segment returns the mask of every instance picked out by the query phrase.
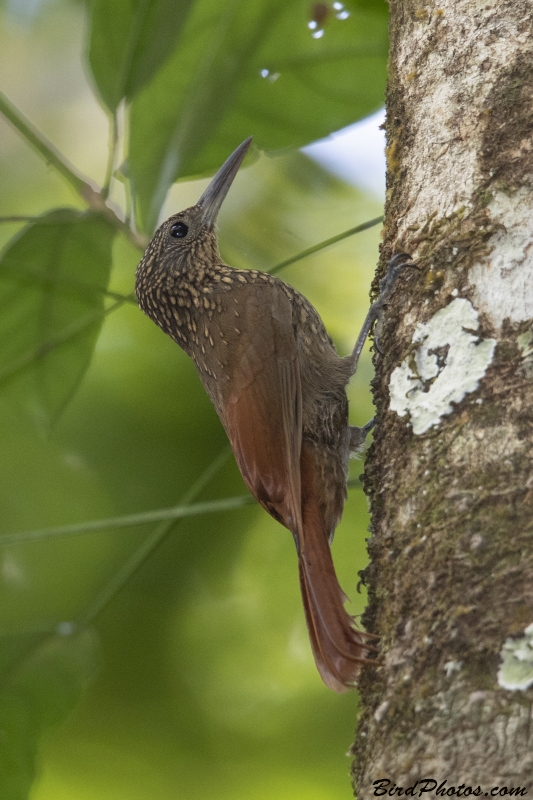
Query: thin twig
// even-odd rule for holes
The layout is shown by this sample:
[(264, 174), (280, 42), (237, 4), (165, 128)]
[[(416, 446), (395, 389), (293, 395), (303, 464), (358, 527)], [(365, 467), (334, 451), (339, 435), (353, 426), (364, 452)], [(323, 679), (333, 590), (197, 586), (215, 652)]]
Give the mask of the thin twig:
[(32, 222), (37, 221), (40, 217), (37, 215), (13, 215), (9, 216), (0, 216), (0, 224), (7, 223)]
[(15, 280), (19, 279), (23, 281), (27, 279), (31, 279), (40, 284), (68, 291), (75, 290), (90, 294), (102, 295), (112, 300), (130, 303), (137, 305), (137, 300), (134, 292), (126, 295), (98, 286), (89, 284), (71, 277), (60, 274), (49, 275), (33, 269), (25, 267), (7, 267), (2, 263), (0, 267), (2, 273), (11, 277)]
[(146, 238), (132, 231), (129, 227), (105, 201), (105, 197), (99, 187), (78, 171), (54, 146), (11, 102), (4, 94), (0, 91), (0, 112), (14, 127), (18, 132), (34, 149), (38, 154), (64, 178), (92, 209), (103, 214), (117, 230), (120, 230), (133, 245), (140, 250), (144, 250), (147, 243)]
[(83, 197), (96, 191), (95, 187), (90, 183), (89, 179), (78, 172), (75, 168), (21, 113), (4, 94), (0, 92), (0, 111), (4, 116), (36, 151), (39, 155), (70, 183), (77, 193)]
[[(167, 520), (174, 521), (187, 517), (233, 510), (258, 502), (249, 494), (192, 504), (181, 503), (174, 507), (143, 512), (53, 527), (4, 534), (0, 535), (0, 547), (9, 545), (67, 537), (102, 531), (111, 529), (116, 530)], [(360, 481), (348, 481), (348, 488), (361, 487)]]
[(101, 192), (103, 199), (107, 200), (110, 190), (111, 181), (114, 174), (118, 143), (118, 124), (116, 112), (112, 114), (110, 120), (109, 143), (109, 152), (106, 173), (103, 186)]
[(166, 508), (74, 524), (0, 535), (0, 546), (4, 546), (24, 542), (66, 537), (111, 529), (116, 530), (167, 520), (176, 520), (186, 517), (206, 514), (231, 510), (254, 503), (254, 498), (250, 495), (245, 495), (187, 505), (180, 505), (173, 508)]
[[(87, 608), (79, 620), (80, 625), (88, 625), (102, 611), (170, 532), (177, 523), (176, 519), (160, 523), (154, 530), (134, 552), (125, 563), (111, 579)], [(205, 487), (226, 462), (231, 452), (227, 445), (203, 472), (181, 499), (180, 505), (186, 505), (191, 503)]]
[(341, 233), (308, 248), (267, 270), (271, 274), (278, 272), (280, 270), (338, 242), (353, 235), (368, 229), (378, 224), (383, 221), (383, 215), (382, 216), (372, 219)]
[(81, 333), (124, 304), (126, 298), (119, 300), (101, 312), (83, 317), (77, 320), (72, 324), (35, 348), (28, 351), (10, 363), (0, 371), (0, 384), (4, 383), (32, 364), (47, 356), (51, 351), (64, 344)]

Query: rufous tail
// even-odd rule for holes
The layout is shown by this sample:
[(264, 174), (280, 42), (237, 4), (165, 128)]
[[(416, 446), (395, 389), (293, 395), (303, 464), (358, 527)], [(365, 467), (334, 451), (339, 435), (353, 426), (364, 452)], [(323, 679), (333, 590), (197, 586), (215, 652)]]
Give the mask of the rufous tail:
[(378, 638), (356, 629), (353, 617), (349, 615), (344, 606), (347, 599), (338, 582), (335, 572), (330, 548), (321, 513), (316, 498), (307, 496), (303, 503), (303, 530), (299, 537), (299, 574), (302, 597), (312, 650), (318, 670), (326, 686), (339, 693), (353, 688), (363, 663), (376, 663), (371, 659), (377, 648), (371, 642)]

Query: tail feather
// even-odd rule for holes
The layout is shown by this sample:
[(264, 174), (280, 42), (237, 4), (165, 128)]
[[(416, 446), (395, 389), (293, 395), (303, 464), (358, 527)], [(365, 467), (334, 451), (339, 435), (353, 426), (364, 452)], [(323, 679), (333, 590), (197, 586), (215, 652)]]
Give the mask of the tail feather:
[(311, 488), (302, 474), (302, 490), (307, 495), (302, 505), (302, 529), (299, 534), (299, 574), (302, 597), (312, 650), (318, 670), (325, 684), (336, 692), (344, 692), (353, 687), (363, 663), (374, 663), (369, 656), (378, 649), (367, 640), (376, 638), (356, 629), (353, 617), (349, 615), (344, 606), (346, 598), (338, 582), (335, 572), (327, 534), (318, 503)]
[(315, 566), (309, 560), (305, 552), (299, 556), (299, 572), (302, 597), (312, 650), (318, 670), (325, 684), (336, 692), (344, 692), (353, 687), (362, 665), (369, 662), (373, 663), (369, 657), (376, 648), (370, 644), (364, 632), (359, 631), (355, 628), (353, 619), (344, 608), (343, 601), (344, 597), (336, 578), (328, 546), (326, 540), (327, 556), (332, 569), (325, 569), (325, 559)]

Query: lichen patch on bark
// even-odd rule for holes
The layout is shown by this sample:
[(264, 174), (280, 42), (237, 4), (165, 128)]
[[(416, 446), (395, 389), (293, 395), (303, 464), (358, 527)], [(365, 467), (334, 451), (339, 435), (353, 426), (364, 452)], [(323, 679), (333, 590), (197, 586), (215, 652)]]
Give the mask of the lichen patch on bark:
[(523, 187), (510, 194), (498, 191), (488, 206), (492, 223), (499, 226), (491, 240), (492, 250), (483, 260), (475, 263), (469, 271), (468, 278), (473, 287), (473, 296), (476, 307), (487, 315), (495, 329), (500, 329), (505, 320), (515, 323), (531, 319), (533, 315), (533, 284), (531, 277), (533, 270), (533, 195), (529, 187)]
[(498, 672), (498, 683), (502, 688), (513, 691), (519, 690), (524, 691), (533, 685), (533, 623), (524, 630), (524, 635), (518, 638), (510, 638), (506, 640), (501, 651), (502, 663)]
[(389, 384), (390, 402), (389, 408), (401, 417), (409, 415), (413, 433), (420, 434), (439, 424), (442, 416), (452, 413), (455, 404), (459, 403), (467, 394), (476, 391), (492, 360), (496, 343), (494, 339), (480, 339), (474, 332), (478, 327), (478, 315), (470, 302), (463, 298), (457, 298), (440, 310), (427, 322), (418, 324), (411, 340), (417, 346), (411, 356), (392, 372)]

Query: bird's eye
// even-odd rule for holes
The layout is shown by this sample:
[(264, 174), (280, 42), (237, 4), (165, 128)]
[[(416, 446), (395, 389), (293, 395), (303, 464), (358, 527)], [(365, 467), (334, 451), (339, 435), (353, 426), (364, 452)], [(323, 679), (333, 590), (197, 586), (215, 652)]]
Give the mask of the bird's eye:
[(185, 223), (181, 222), (177, 222), (171, 226), (169, 233), (174, 238), (183, 238), (187, 235), (189, 228)]

